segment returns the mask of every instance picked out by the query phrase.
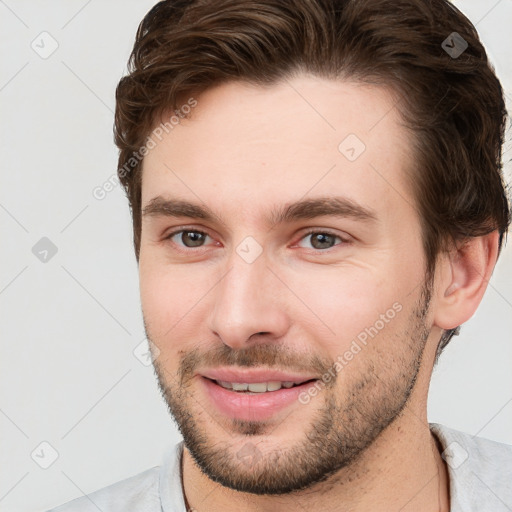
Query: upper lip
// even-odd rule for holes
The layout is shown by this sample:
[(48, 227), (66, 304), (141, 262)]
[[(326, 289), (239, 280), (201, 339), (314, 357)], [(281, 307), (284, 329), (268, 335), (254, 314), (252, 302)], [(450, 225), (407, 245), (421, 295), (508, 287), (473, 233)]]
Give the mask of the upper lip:
[(201, 376), (214, 380), (235, 383), (257, 383), (274, 381), (300, 383), (318, 378), (314, 376), (275, 370), (261, 369), (253, 369), (243, 370), (225, 367), (223, 368), (208, 369), (200, 372)]

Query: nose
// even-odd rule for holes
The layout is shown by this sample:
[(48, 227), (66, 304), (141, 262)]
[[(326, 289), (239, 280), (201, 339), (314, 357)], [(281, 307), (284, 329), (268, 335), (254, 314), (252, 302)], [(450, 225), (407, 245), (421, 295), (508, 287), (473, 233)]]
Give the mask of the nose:
[(268, 263), (264, 253), (255, 262), (247, 263), (235, 251), (229, 262), (227, 272), (215, 288), (214, 305), (209, 320), (209, 326), (212, 332), (221, 339), (223, 343), (234, 349), (242, 349), (257, 341), (256, 334), (265, 335), (266, 342), (282, 337), (289, 327), (288, 315), (280, 298), (286, 295), (276, 293), (276, 287), (280, 286), (280, 282), (267, 267)]

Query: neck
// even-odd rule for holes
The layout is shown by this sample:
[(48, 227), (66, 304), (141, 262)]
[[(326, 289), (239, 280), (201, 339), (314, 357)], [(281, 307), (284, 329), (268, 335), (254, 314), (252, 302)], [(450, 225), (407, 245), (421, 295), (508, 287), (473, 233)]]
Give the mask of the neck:
[(448, 475), (435, 439), (429, 429), (425, 413), (406, 407), (402, 415), (389, 426), (354, 464), (341, 470), (325, 481), (306, 489), (292, 494), (273, 496), (263, 496), (235, 491), (210, 480), (195, 463), (185, 446), (183, 453), (182, 467), (183, 489), (188, 510), (215, 512), (230, 512), (242, 509), (248, 512), (268, 511), (285, 512), (301, 509), (361, 512), (380, 510), (415, 512), (449, 511)]

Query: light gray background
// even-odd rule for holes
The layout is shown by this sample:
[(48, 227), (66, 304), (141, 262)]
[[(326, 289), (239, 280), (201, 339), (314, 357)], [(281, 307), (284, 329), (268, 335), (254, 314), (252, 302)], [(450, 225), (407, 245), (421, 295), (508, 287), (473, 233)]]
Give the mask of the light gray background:
[[(1, 453), (0, 511), (41, 511), (159, 464), (164, 450), (180, 438), (157, 390), (151, 367), (141, 363), (132, 352), (145, 340), (139, 305), (137, 268), (132, 249), (131, 224), (127, 203), (120, 187), (112, 190), (102, 202), (93, 197), (92, 190), (110, 178), (116, 169), (117, 153), (112, 140), (114, 89), (124, 70), (138, 24), (154, 1), (24, 1), (0, 0), (1, 73), (0, 77), (2, 184), (0, 192), (0, 221), (2, 226), (0, 296), (2, 327), (0, 407)], [(512, 444), (512, 249), (509, 245), (500, 259), (481, 307), (446, 351), (434, 375), (429, 406), (429, 419), (464, 431)], [(455, 2), (477, 26), (506, 91), (510, 108), (512, 93), (511, 36), (512, 0), (491, 1), (468, 0)], [(44, 264), (31, 251), (40, 238), (47, 237), (59, 248), (57, 254)], [(32, 41), (40, 53), (51, 49), (52, 40), (40, 32), (47, 31), (60, 46), (45, 60), (31, 47)], [(47, 470), (37, 465), (51, 462), (52, 452), (42, 441), (48, 442), (60, 455)], [(510, 162), (512, 155), (510, 141), (504, 159)]]

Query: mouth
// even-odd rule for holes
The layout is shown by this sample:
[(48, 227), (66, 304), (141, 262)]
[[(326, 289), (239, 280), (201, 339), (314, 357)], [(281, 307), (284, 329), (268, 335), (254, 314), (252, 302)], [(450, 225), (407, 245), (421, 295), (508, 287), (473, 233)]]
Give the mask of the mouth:
[[(202, 375), (199, 380), (201, 384), (201, 390), (206, 396), (209, 407), (223, 416), (233, 419), (249, 421), (268, 421), (286, 409), (306, 407), (299, 398), (302, 393), (308, 393), (309, 388), (317, 383), (318, 379), (312, 378), (289, 380), (263, 380), (254, 378), (252, 382), (241, 382), (216, 379)], [(319, 394), (317, 389), (315, 395)]]

